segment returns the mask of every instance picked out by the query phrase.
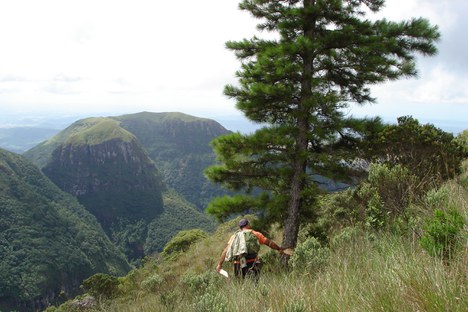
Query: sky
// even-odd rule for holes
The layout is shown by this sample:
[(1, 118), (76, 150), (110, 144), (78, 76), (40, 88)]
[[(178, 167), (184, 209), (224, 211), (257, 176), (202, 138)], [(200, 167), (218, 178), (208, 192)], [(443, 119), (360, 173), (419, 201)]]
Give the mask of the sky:
[[(258, 22), (246, 12), (238, 9), (239, 0), (181, 0), (177, 1), (139, 0), (0, 0), (0, 126), (13, 125), (18, 116), (25, 118), (44, 117), (116, 115), (144, 111), (160, 112), (177, 111), (197, 116), (227, 121), (242, 118), (233, 101), (222, 94), (224, 85), (236, 83), (235, 73), (240, 64), (231, 51), (225, 49), (225, 41), (249, 38), (258, 33), (255, 26)], [(445, 130), (457, 132), (468, 127), (468, 43), (465, 39), (468, 26), (468, 0), (387, 0), (385, 9), (374, 18), (384, 17), (396, 21), (423, 16), (438, 26), (443, 36), (437, 44), (439, 51), (438, 56), (418, 59), (418, 78), (405, 79), (372, 87), (372, 93), (377, 99), (376, 104), (349, 108), (348, 114), (356, 116), (382, 116), (386, 121), (395, 122), (398, 116), (411, 115), (424, 123), (432, 123)]]

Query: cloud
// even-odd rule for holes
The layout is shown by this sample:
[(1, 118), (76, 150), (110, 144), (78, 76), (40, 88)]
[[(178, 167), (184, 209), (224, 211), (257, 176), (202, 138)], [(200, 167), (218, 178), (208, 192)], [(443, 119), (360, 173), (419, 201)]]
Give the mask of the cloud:
[(0, 76), (0, 83), (17, 82), (26, 81), (27, 79), (23, 77), (12, 75), (2, 75), (4, 76)]
[(69, 83), (74, 83), (82, 81), (84, 79), (81, 77), (73, 76), (69, 76), (62, 73), (61, 73), (57, 75), (52, 79), (54, 82)]
[(415, 102), (431, 104), (436, 103), (441, 104), (445, 104), (449, 103), (465, 105), (468, 110), (468, 87), (468, 80), (466, 76), (460, 76), (452, 72), (443, 66), (442, 65), (438, 65), (431, 70), (428, 77), (417, 87), (413, 94), (412, 99)]
[[(202, 116), (238, 115), (234, 101), (222, 95), (224, 85), (236, 82), (235, 73), (241, 65), (233, 53), (225, 49), (225, 41), (252, 37), (256, 32), (257, 21), (246, 12), (237, 10), (240, 0), (168, 1), (140, 0), (90, 0), (74, 1), (52, 0), (0, 1), (0, 39), (2, 43), (0, 62), (0, 115), (9, 110), (34, 111), (53, 113), (64, 111), (126, 113), (144, 110), (155, 111), (168, 111), (175, 110)], [(418, 59), (419, 79), (404, 80), (373, 87), (378, 104), (361, 109), (367, 114), (387, 115), (412, 113), (416, 117), (429, 114), (450, 116), (461, 115), (457, 107), (465, 106), (468, 62), (464, 54), (468, 49), (468, 42), (463, 40), (468, 21), (464, 15), (468, 10), (468, 0), (387, 0), (386, 7), (381, 16), (397, 21), (417, 16), (428, 17), (431, 22), (440, 26), (443, 38), (438, 44), (440, 54), (435, 57)], [(424, 102), (432, 108), (425, 109)]]

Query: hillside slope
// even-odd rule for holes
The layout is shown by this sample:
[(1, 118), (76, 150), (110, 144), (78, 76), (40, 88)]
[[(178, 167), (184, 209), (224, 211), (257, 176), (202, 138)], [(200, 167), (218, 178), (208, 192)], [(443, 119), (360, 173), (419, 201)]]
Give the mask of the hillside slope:
[(224, 194), (224, 190), (208, 181), (205, 177), (203, 172), (205, 168), (215, 163), (215, 155), (210, 145), (211, 140), (219, 136), (230, 132), (214, 120), (196, 117), (180, 113), (157, 113), (144, 112), (135, 114), (125, 115), (113, 118), (119, 121), (121, 126), (136, 136), (148, 152), (149, 156), (156, 162), (164, 178), (165, 184), (174, 189), (186, 199), (196, 205), (202, 211), (213, 197)]
[(181, 199), (166, 187), (155, 163), (150, 159), (146, 150), (134, 134), (122, 127), (121, 121), (111, 118), (87, 118), (76, 122), (49, 140), (29, 151), (26, 156), (41, 166), (44, 173), (63, 190), (75, 196), (91, 213), (95, 215), (113, 242), (123, 249), (130, 260), (138, 261), (146, 255), (161, 250), (166, 242), (181, 229), (199, 227), (209, 230), (213, 228), (213, 221), (190, 204)]
[(108, 239), (96, 219), (81, 206), (73, 197), (59, 189), (32, 164), (23, 157), (0, 149), (0, 310), (14, 307), (31, 309), (45, 306), (62, 291), (67, 295), (75, 294), (83, 279), (97, 272), (103, 272), (116, 275), (124, 275), (130, 268), (124, 256)]
[(160, 175), (153, 161), (149, 159), (144, 149), (133, 135), (120, 127), (116, 121), (105, 118), (91, 118), (80, 121), (79, 125), (86, 124), (88, 126), (70, 136), (54, 149), (50, 161), (43, 167), (43, 172), (57, 185), (63, 190), (77, 197), (80, 201), (101, 222), (106, 230), (121, 219), (128, 219), (134, 221), (141, 219), (152, 219), (162, 212), (163, 208), (161, 192), (164, 188)]

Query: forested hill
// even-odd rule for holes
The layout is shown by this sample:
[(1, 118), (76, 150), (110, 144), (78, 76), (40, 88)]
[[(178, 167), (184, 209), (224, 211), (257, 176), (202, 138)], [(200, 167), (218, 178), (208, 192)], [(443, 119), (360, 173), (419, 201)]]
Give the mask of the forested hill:
[(162, 197), (163, 183), (156, 167), (134, 135), (120, 127), (117, 121), (107, 118), (89, 118), (77, 122), (70, 127), (81, 129), (69, 136), (54, 149), (50, 158), (43, 171), (51, 180), (63, 190), (77, 197), (84, 206), (96, 216), (106, 231), (121, 219), (127, 219), (131, 221), (142, 219), (151, 220), (161, 213), (163, 209)]
[[(214, 163), (215, 156), (210, 145), (211, 139), (230, 132), (214, 120), (206, 119), (175, 112), (161, 113), (142, 112), (134, 114), (105, 118), (109, 120), (117, 120), (122, 134), (124, 129), (136, 137), (145, 149), (150, 157), (156, 164), (167, 186), (174, 189), (187, 200), (197, 206), (199, 210), (203, 210), (212, 198), (223, 193), (221, 188), (210, 183), (203, 174), (204, 169)], [(78, 121), (49, 140), (40, 144), (23, 154), (42, 169), (51, 159), (53, 151), (61, 144), (85, 130), (89, 125), (91, 118)]]
[(38, 168), (23, 157), (0, 149), (0, 310), (11, 308), (31, 310), (35, 307), (44, 307), (61, 292), (66, 295), (74, 294), (84, 278), (98, 272), (105, 272), (115, 275), (125, 274), (130, 268), (124, 256), (110, 241), (95, 218), (70, 195), (62, 191), (40, 172)]
[[(97, 218), (112, 241), (122, 249), (130, 260), (137, 262), (150, 253), (161, 250), (167, 241), (180, 230), (197, 227), (207, 230), (212, 229), (214, 222), (188, 202), (180, 198), (178, 194), (170, 191), (158, 169), (160, 163), (151, 159), (145, 147), (137, 136), (122, 126), (123, 122), (117, 118), (88, 118), (77, 121), (51, 139), (30, 150), (26, 155), (38, 165), (47, 176), (63, 190), (73, 195)], [(185, 183), (199, 187), (194, 192), (194, 196), (201, 193), (200, 186), (187, 175)], [(145, 123), (147, 114), (143, 114), (137, 119), (141, 123)], [(159, 135), (153, 130), (144, 133), (150, 137)], [(167, 146), (161, 144), (158, 149), (169, 150)], [(181, 150), (180, 159), (186, 156)], [(193, 117), (183, 117), (186, 119), (197, 120)], [(200, 176), (204, 168), (198, 168)]]
[(214, 138), (231, 132), (217, 122), (210, 119), (200, 118), (176, 112), (164, 113), (157, 113), (143, 112), (140, 113), (115, 117), (123, 128), (134, 134), (146, 149), (151, 157), (156, 163), (164, 178), (165, 184), (174, 189), (186, 199), (195, 204), (201, 211), (216, 196), (224, 192), (221, 188), (209, 182), (205, 177), (203, 172), (205, 168), (213, 164), (216, 159), (210, 143)]

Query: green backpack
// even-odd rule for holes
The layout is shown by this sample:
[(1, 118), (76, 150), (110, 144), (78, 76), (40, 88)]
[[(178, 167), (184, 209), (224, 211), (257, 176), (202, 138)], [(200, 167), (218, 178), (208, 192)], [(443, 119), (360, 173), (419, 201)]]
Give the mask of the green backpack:
[[(235, 233), (230, 245), (229, 245), (225, 260), (232, 261), (236, 258), (243, 255), (250, 254), (248, 255), (258, 254), (260, 248), (260, 244), (256, 235), (250, 230), (244, 231), (240, 230)], [(241, 245), (242, 236), (244, 236), (245, 242), (245, 246)]]
[(251, 232), (253, 231), (243, 231), (244, 233), (246, 243), (247, 247), (247, 254), (258, 254), (258, 253), (260, 249), (260, 244), (256, 235)]

